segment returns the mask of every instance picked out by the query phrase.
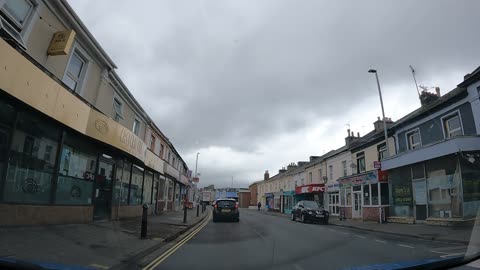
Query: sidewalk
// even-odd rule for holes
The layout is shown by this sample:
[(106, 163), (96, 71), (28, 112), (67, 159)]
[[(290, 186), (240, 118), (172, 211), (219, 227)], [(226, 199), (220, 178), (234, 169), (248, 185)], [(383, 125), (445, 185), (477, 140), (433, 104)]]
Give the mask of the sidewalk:
[(180, 235), (202, 220), (207, 215), (208, 210), (196, 217), (196, 209), (187, 210), (187, 223), (183, 224), (183, 211), (163, 213), (157, 216), (148, 216), (148, 230), (147, 239), (140, 240), (141, 217), (122, 221), (104, 221), (85, 224), (30, 226), (0, 227), (0, 257), (31, 261), (55, 263), (88, 267), (100, 269), (105, 269), (127, 263), (139, 256), (161, 247)]
[[(347, 220), (341, 221), (335, 216), (331, 216), (329, 220), (330, 225), (345, 227), (394, 235), (413, 238), (441, 241), (459, 244), (469, 244), (472, 235), (475, 231), (475, 235), (480, 235), (480, 227), (478, 224), (473, 227), (450, 227), (434, 226), (422, 224), (411, 224), (385, 223), (381, 224), (373, 222), (367, 222)], [(291, 217), (288, 214), (276, 212), (269, 212), (263, 209), (259, 213), (287, 218)], [(257, 212), (257, 210), (248, 210)]]

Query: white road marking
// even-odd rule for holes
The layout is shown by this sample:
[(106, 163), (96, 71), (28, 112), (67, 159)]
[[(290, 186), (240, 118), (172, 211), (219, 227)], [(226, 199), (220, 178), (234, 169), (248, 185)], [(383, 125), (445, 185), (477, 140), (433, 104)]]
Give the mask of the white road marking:
[(366, 239), (367, 237), (359, 235), (353, 235), (360, 238)]
[(342, 234), (349, 235), (349, 233), (345, 232), (341, 232)]
[(397, 246), (399, 246), (413, 249), (414, 248), (416, 247), (401, 244), (397, 244)]
[(300, 266), (301, 265), (295, 264), (294, 264), (292, 265), (296, 268), (295, 269), (299, 270), (303, 270), (305, 269)]
[(385, 244), (388, 242), (385, 241), (376, 239), (375, 241), (378, 242)]
[(465, 253), (454, 253), (452, 254), (448, 254), (440, 256), (440, 257), (444, 258), (453, 257), (451, 256), (465, 255)]
[(335, 230), (329, 229), (328, 230), (332, 232), (337, 232)]

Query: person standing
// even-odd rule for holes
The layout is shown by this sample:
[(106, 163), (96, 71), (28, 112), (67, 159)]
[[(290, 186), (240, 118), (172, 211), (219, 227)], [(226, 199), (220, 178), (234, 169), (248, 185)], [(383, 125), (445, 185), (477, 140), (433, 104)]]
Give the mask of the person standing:
[(257, 207), (258, 207), (258, 211), (260, 211), (261, 207), (261, 202), (258, 202)]

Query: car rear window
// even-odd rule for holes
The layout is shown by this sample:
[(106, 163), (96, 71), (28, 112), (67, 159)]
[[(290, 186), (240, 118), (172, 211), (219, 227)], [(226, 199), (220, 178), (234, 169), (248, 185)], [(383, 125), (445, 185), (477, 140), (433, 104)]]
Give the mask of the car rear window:
[(233, 201), (218, 201), (217, 203), (218, 207), (233, 207), (235, 206), (235, 202)]

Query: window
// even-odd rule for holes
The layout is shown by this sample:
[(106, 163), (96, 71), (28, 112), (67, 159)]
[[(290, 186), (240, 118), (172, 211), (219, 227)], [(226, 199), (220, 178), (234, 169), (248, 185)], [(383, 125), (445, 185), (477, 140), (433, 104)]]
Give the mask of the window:
[(80, 55), (78, 51), (77, 50), (73, 50), (67, 69), (66, 73), (64, 77), (64, 82), (68, 87), (74, 91), (78, 91), (79, 85), (83, 76), (84, 71), (86, 67), (86, 60), (82, 57)]
[(379, 205), (379, 196), (378, 183), (374, 184), (371, 184), (371, 204), (374, 205)]
[(114, 98), (113, 107), (114, 112), (113, 110), (114, 115), (113, 119), (118, 122), (121, 119), (123, 119), (123, 104), (116, 98)]
[(33, 4), (29, 1), (25, 0), (6, 0), (1, 12), (3, 16), (18, 32), (21, 32), (29, 18), (34, 8)]
[(151, 135), (150, 144), (150, 149), (153, 151), (155, 148), (155, 141), (156, 139), (154, 135)]
[(169, 153), (168, 151), (168, 157), (167, 162), (170, 163), (171, 155), (170, 151)]
[(333, 165), (329, 165), (329, 180), (333, 180)]
[(172, 165), (175, 166), (176, 160), (176, 159), (174, 156), (172, 160)]
[(421, 147), (421, 139), (420, 134), (418, 130), (416, 130), (412, 132), (407, 134), (408, 142), (408, 149), (411, 150), (418, 148), (420, 145)]
[(457, 112), (456, 114), (447, 117), (443, 119), (443, 121), (445, 133), (446, 138), (451, 138), (456, 136), (463, 135), (463, 133), (460, 118)]
[(160, 144), (160, 157), (164, 158), (163, 157), (164, 149), (164, 145), (162, 144)]
[(346, 162), (347, 163), (346, 161), (342, 161), (342, 164), (343, 176), (347, 176), (347, 166)]
[(371, 196), (370, 189), (370, 185), (363, 185), (363, 196), (364, 202), (363, 200), (363, 205), (368, 205), (372, 204), (370, 202), (370, 194)]
[[(140, 126), (140, 122), (139, 120), (135, 118), (133, 123), (133, 127), (132, 130), (134, 134), (138, 136), (139, 134)], [(152, 147), (151, 149), (153, 149)]]
[(387, 157), (387, 153), (386, 144), (381, 144), (377, 146), (378, 152), (378, 160), (380, 161)]
[(138, 166), (134, 165), (133, 166), (133, 167), (131, 179), (130, 192), (129, 205), (141, 205), (142, 203), (142, 192), (143, 178), (144, 169)]
[(380, 183), (380, 187), (381, 201), (381, 205), (389, 205), (389, 188), (388, 183)]
[(312, 172), (309, 172), (309, 183), (311, 184), (313, 180), (313, 176)]
[(318, 171), (319, 173), (319, 177), (321, 183), (322, 181), (323, 176), (322, 173), (322, 169), (319, 169)]
[(361, 173), (366, 171), (365, 162), (365, 156), (363, 152), (357, 154), (357, 173)]

